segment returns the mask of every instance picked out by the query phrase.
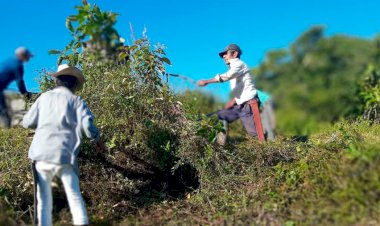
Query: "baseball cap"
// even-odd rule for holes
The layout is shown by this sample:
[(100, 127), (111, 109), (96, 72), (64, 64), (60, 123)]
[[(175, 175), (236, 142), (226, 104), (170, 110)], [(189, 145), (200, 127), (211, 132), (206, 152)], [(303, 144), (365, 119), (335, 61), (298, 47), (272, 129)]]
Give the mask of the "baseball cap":
[(28, 57), (32, 57), (34, 56), (27, 48), (22, 46), (23, 47), (19, 47), (15, 50), (15, 54), (18, 55), (23, 55)]
[(230, 44), (221, 52), (219, 52), (219, 55), (222, 59), (223, 57), (223, 56), (226, 52), (230, 50), (235, 51), (237, 51), (241, 56), (242, 52), (239, 46), (235, 44)]

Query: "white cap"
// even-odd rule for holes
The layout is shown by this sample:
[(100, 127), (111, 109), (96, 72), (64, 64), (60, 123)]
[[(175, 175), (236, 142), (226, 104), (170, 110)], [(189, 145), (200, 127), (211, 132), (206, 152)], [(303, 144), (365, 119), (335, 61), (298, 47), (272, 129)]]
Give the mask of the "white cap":
[(15, 50), (15, 54), (19, 56), (19, 55), (23, 55), (28, 57), (32, 57), (34, 56), (27, 48), (22, 46), (23, 47), (19, 47)]

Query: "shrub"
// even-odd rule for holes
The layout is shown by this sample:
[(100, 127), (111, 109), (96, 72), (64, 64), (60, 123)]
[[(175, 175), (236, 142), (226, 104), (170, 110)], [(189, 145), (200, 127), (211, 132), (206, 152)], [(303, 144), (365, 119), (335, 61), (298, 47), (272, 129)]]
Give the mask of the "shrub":
[(23, 213), (29, 209), (29, 207), (33, 205), (33, 189), (32, 178), (28, 160), (27, 157), (27, 152), (30, 142), (30, 135), (27, 130), (16, 128), (7, 130), (5, 129), (0, 129), (0, 183), (0, 203), (2, 208), (6, 209), (6, 205), (15, 211), (14, 217), (17, 219), (21, 218), (24, 214)]

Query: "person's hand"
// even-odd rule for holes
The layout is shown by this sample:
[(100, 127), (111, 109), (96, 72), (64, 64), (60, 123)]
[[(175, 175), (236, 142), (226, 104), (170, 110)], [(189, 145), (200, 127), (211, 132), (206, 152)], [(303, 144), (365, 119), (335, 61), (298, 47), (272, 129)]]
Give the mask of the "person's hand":
[(31, 92), (27, 92), (23, 94), (29, 101), (32, 97), (32, 93)]
[(197, 85), (200, 86), (206, 86), (208, 84), (205, 80), (201, 80), (197, 82)]
[(237, 102), (233, 99), (227, 103), (224, 108), (227, 109), (229, 109), (233, 107), (236, 103)]

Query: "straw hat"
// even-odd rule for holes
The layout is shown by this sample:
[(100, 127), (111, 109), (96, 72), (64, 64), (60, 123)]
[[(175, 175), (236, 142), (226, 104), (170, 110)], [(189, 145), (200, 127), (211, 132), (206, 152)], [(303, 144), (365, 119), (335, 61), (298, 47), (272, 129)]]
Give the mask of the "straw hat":
[(84, 84), (85, 80), (84, 76), (81, 70), (76, 67), (70, 66), (67, 64), (61, 64), (63, 65), (59, 65), (56, 73), (52, 74), (53, 77), (58, 77), (61, 75), (70, 75), (76, 77), (78, 81), (78, 85), (77, 86), (78, 88), (82, 86)]

